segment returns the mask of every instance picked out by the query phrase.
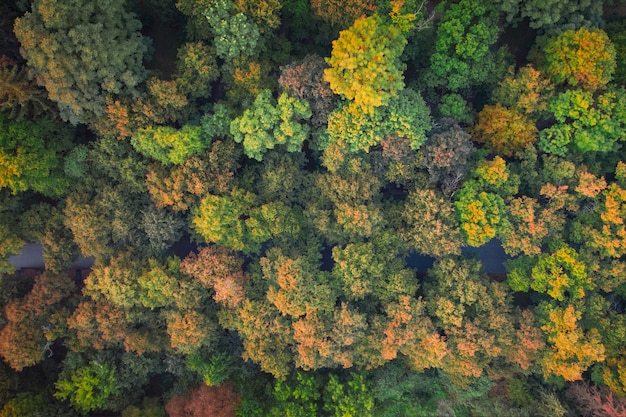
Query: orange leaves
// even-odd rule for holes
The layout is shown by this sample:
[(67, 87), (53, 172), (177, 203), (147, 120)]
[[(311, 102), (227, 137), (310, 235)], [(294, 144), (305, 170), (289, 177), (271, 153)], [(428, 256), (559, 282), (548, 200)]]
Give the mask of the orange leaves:
[(512, 108), (508, 108), (497, 105), (489, 105), (484, 107), (478, 116), (479, 120), (477, 125), (473, 128), (473, 133), (477, 142), (485, 144), (489, 150), (494, 153), (506, 156), (511, 156), (516, 153), (521, 151), (527, 146), (534, 143), (537, 139), (538, 135), (538, 131), (534, 123), (518, 111)]

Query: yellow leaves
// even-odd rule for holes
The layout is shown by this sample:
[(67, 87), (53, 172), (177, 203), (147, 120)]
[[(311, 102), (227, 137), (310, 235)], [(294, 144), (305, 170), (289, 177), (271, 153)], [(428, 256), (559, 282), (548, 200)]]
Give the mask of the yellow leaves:
[(605, 347), (599, 342), (601, 338), (595, 329), (590, 330), (586, 335), (578, 326), (578, 321), (582, 314), (570, 304), (564, 309), (556, 307), (549, 307), (548, 322), (542, 327), (552, 348), (540, 360), (545, 378), (551, 375), (561, 376), (567, 381), (573, 381), (582, 379), (582, 373), (594, 363), (603, 361), (605, 357)]

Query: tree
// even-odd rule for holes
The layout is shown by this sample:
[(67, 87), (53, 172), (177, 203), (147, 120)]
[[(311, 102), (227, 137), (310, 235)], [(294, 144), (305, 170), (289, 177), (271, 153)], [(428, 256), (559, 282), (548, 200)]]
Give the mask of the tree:
[(34, 365), (44, 359), (45, 355), (50, 353), (47, 349), (63, 332), (65, 318), (68, 314), (68, 309), (65, 305), (74, 289), (74, 282), (65, 274), (54, 274), (47, 272), (41, 274), (36, 278), (32, 288), (28, 294), (22, 298), (12, 300), (4, 307), (7, 323), (0, 331), (0, 354), (13, 369), (20, 371), (24, 368)]
[(407, 42), (402, 30), (397, 26), (384, 21), (380, 16), (374, 15), (369, 17), (357, 19), (350, 28), (341, 32), (339, 38), (333, 42), (332, 56), (325, 61), (331, 66), (324, 71), (326, 81), (330, 83), (331, 90), (354, 103), (352, 113), (357, 114), (361, 112), (370, 113), (377, 107), (387, 104), (404, 86), (402, 73), (404, 69), (400, 57)]
[(342, 286), (344, 296), (349, 300), (358, 301), (372, 295), (384, 304), (388, 301), (405, 294), (412, 295), (417, 291), (417, 284), (413, 271), (404, 267), (404, 262), (398, 255), (400, 243), (396, 237), (386, 233), (382, 233), (367, 242), (359, 242), (351, 243), (343, 247), (335, 246), (332, 251), (334, 263), (332, 274), (338, 284)]
[(616, 53), (615, 49), (606, 33), (600, 29), (590, 29), (583, 27), (577, 30), (568, 30), (548, 40), (543, 50), (545, 63), (541, 67), (550, 78), (556, 83), (566, 83), (573, 87), (578, 87), (584, 90), (592, 92), (605, 87), (612, 78), (616, 65)]
[(493, 93), (492, 100), (493, 104), (498, 104), (506, 108), (514, 109), (520, 113), (529, 116), (538, 116), (544, 114), (547, 109), (548, 103), (554, 92), (554, 87), (550, 80), (543, 73), (529, 65), (521, 68), (515, 73), (510, 69), (509, 75), (503, 79)]
[(526, 147), (533, 144), (537, 139), (538, 131), (534, 123), (516, 110), (511, 108), (506, 108), (499, 105), (486, 105), (478, 115), (478, 123), (473, 127), (472, 132), (476, 141), (485, 144), (488, 149), (493, 153), (509, 157), (521, 151)]
[(55, 383), (56, 391), (55, 396), (60, 399), (68, 399), (74, 408), (82, 414), (87, 414), (89, 411), (107, 408), (110, 397), (120, 393), (120, 389), (117, 385), (117, 380), (115, 370), (107, 363), (102, 364), (95, 362), (75, 370), (68, 379), (60, 379)]
[[(217, 55), (227, 61), (231, 61), (235, 58), (241, 55), (254, 55), (256, 52), (256, 47), (259, 40), (260, 34), (259, 28), (255, 22), (251, 22), (247, 15), (236, 10), (233, 1), (229, 0), (212, 0), (202, 14), (205, 16), (214, 34), (214, 41)], [(243, 1), (237, 1), (240, 5), (244, 3)]]
[(437, 27), (436, 32), (435, 50), (430, 57), (430, 67), (426, 77), (426, 84), (432, 87), (441, 87), (456, 92), (464, 90), (472, 86), (494, 83), (505, 68), (502, 68), (504, 59), (503, 51), (493, 52), (492, 47), (497, 41), (499, 31), (497, 10), (491, 3), (474, 0), (462, 0), (458, 2), (448, 4)]
[(174, 212), (185, 211), (199, 204), (202, 197), (206, 194), (219, 194), (229, 192), (234, 185), (235, 173), (239, 167), (238, 160), (241, 154), (239, 147), (232, 141), (217, 141), (212, 142), (210, 152), (189, 157), (181, 165), (171, 165), (166, 167), (160, 164), (155, 164), (148, 166), (145, 182), (152, 200), (157, 208), (170, 207)]
[(526, 196), (512, 198), (508, 203), (506, 208), (510, 227), (505, 230), (500, 236), (503, 247), (506, 253), (511, 256), (515, 256), (521, 253), (529, 256), (541, 254), (543, 244), (550, 234), (552, 229), (557, 223), (550, 223), (551, 218), (549, 209), (541, 206), (537, 199)]
[(559, 33), (564, 29), (575, 29), (584, 26), (594, 27), (601, 21), (603, 13), (603, 3), (599, 2), (584, 0), (550, 0), (546, 1), (536, 0), (525, 1), (515, 0), (506, 0), (501, 2), (498, 6), (506, 15), (507, 22), (515, 25), (518, 22), (524, 19), (528, 19), (530, 27), (537, 30), (541, 33)]
[(267, 282), (268, 288), (266, 297), (283, 316), (300, 317), (310, 313), (332, 311), (336, 303), (337, 294), (331, 283), (327, 272), (319, 271), (319, 267), (303, 256), (293, 259), (284, 255), (280, 249), (274, 248), (267, 252), (265, 257), (261, 258), (260, 263), (264, 278)]
[(166, 404), (165, 408), (169, 417), (202, 417), (206, 416), (219, 417), (234, 417), (236, 415), (237, 406), (240, 400), (240, 394), (236, 392), (231, 382), (228, 382), (217, 387), (210, 387), (203, 385), (191, 389), (184, 394), (175, 396)]
[(7, 112), (9, 117), (13, 119), (21, 120), (26, 117), (33, 119), (39, 117), (52, 109), (52, 104), (47, 98), (45, 91), (37, 86), (34, 80), (29, 79), (27, 69), (16, 64), (11, 64), (3, 55), (0, 59), (0, 111)]
[(562, 301), (580, 299), (584, 298), (586, 290), (593, 290), (595, 286), (587, 272), (588, 268), (574, 249), (565, 244), (560, 244), (548, 253), (543, 253), (534, 258), (523, 257), (516, 260), (510, 261), (510, 270), (507, 281), (513, 290), (527, 292), (530, 288), (541, 293), (546, 293), (556, 300)]
[[(504, 284), (493, 281), (483, 272), (480, 260), (449, 257), (437, 261), (428, 273), (427, 281), (424, 285), (424, 299), (435, 326), (445, 332), (448, 354), (443, 357), (441, 368), (456, 386), (467, 386), (471, 379), (480, 377), (486, 369), (497, 372), (496, 367), (489, 367), (498, 358), (507, 357), (515, 339), (515, 317), (511, 314), (512, 304), (510, 294)], [(500, 372), (506, 372), (500, 368)]]
[(317, 55), (308, 55), (302, 59), (281, 67), (281, 74), (278, 82), (283, 92), (300, 100), (305, 100), (309, 102), (312, 115), (310, 121), (314, 127), (320, 127), (327, 124), (328, 117), (335, 106), (335, 96), (331, 90), (329, 84), (324, 78), (324, 70), (328, 67), (323, 58)]
[(25, 242), (4, 223), (0, 223), (0, 272), (1, 274), (14, 272), (15, 268), (8, 260), (9, 257), (13, 255), (19, 255)]
[(472, 246), (480, 246), (499, 234), (506, 233), (510, 225), (506, 217), (505, 199), (517, 193), (520, 180), (517, 174), (512, 173), (504, 160), (500, 156), (496, 156), (492, 161), (480, 160), (472, 172), (472, 178), (464, 182), (462, 188), (455, 195), (455, 205), (461, 224), (462, 231), (468, 244)]
[(201, 248), (197, 255), (192, 252), (180, 263), (180, 271), (196, 279), (206, 288), (212, 288), (215, 292), (214, 297), (215, 301), (223, 303), (229, 307), (236, 307), (244, 300), (244, 286), (248, 280), (248, 276), (243, 272), (243, 259), (223, 247), (215, 246)]
[[(431, 128), (430, 111), (420, 94), (410, 89), (405, 89), (389, 100), (387, 106), (374, 108), (369, 112), (355, 112), (350, 104), (344, 104), (331, 113), (328, 120), (328, 131), (330, 143), (341, 142), (348, 146), (350, 152), (364, 151), (368, 152), (371, 146), (377, 145), (388, 135), (395, 135), (401, 138), (406, 138), (409, 142), (411, 149), (416, 150), (426, 141), (426, 132)], [(323, 148), (329, 144), (323, 144)]]
[(558, 307), (551, 304), (544, 303), (539, 306), (540, 321), (544, 323), (541, 328), (545, 333), (550, 347), (539, 360), (545, 378), (553, 375), (561, 377), (567, 381), (582, 380), (582, 373), (595, 363), (605, 361), (605, 349), (601, 342), (597, 329), (593, 328), (587, 331), (581, 328), (579, 324), (582, 314), (571, 304), (564, 308)]
[(428, 139), (422, 148), (423, 157), (420, 164), (427, 169), (432, 183), (436, 183), (441, 185), (444, 191), (449, 192), (455, 191), (469, 170), (469, 160), (475, 150), (471, 140), (471, 136), (460, 127), (456, 122), (451, 119), (443, 119), (438, 121), (428, 135)]
[(244, 111), (243, 115), (232, 121), (230, 131), (237, 143), (243, 142), (245, 154), (249, 157), (261, 161), (265, 152), (269, 149), (273, 149), (278, 144), (284, 144), (289, 152), (295, 152), (300, 150), (304, 141), (308, 138), (309, 130), (308, 126), (301, 124), (301, 121), (310, 118), (312, 114), (308, 102), (289, 97), (285, 92), (279, 96), (277, 104), (272, 97), (271, 91), (266, 89), (257, 96), (252, 107)]
[(35, 0), (32, 5), (32, 11), (15, 21), (15, 33), (22, 46), (22, 53), (35, 73), (38, 84), (46, 87), (50, 99), (58, 103), (62, 118), (74, 124), (93, 121), (104, 113), (106, 95), (110, 94), (116, 97), (138, 97), (138, 85), (145, 79), (146, 73), (141, 63), (148, 49), (146, 40), (138, 33), (141, 25), (134, 15), (126, 10), (125, 1), (117, 0), (106, 4), (81, 0), (66, 2), (47, 0)]
[(63, 169), (63, 155), (71, 146), (72, 131), (62, 124), (48, 119), (42, 119), (36, 122), (28, 120), (16, 121), (9, 121), (6, 115), (0, 113), (0, 189), (7, 187), (15, 194), (29, 189), (51, 197), (59, 197), (65, 193), (69, 185)]
[(592, 385), (586, 382), (578, 382), (569, 385), (566, 392), (567, 398), (571, 400), (578, 411), (585, 415), (596, 417), (621, 417), (626, 416), (626, 400), (614, 396), (614, 393), (604, 387)]
[(364, 15), (370, 14), (376, 10), (376, 3), (370, 0), (352, 0), (348, 2), (344, 2), (335, 0), (311, 0), (311, 7), (315, 14), (332, 25), (341, 28), (345, 28), (350, 27), (353, 23)]
[(208, 98), (211, 94), (211, 83), (219, 77), (219, 71), (215, 59), (213, 50), (201, 42), (188, 42), (181, 46), (178, 51), (177, 58), (177, 71), (175, 80), (180, 89), (192, 98)]
[(167, 126), (160, 126), (143, 128), (138, 130), (131, 140), (133, 147), (139, 152), (155, 159), (166, 165), (173, 164), (182, 164), (191, 155), (200, 153), (210, 146), (210, 138), (205, 137), (200, 126), (185, 125), (182, 129), (178, 130)]
[(618, 142), (623, 141), (626, 136), (623, 131), (625, 125), (623, 121), (626, 116), (626, 92), (622, 89), (593, 96), (592, 92), (581, 90), (569, 90), (553, 98), (550, 102), (548, 108), (556, 120), (556, 124), (540, 132), (539, 143), (539, 149), (545, 152), (561, 156), (565, 156), (569, 150), (577, 153), (594, 152), (611, 152), (615, 150)]
[(461, 224), (461, 229), (467, 243), (471, 246), (477, 247), (486, 243), (497, 235), (505, 232), (508, 227), (505, 204), (502, 198), (498, 194), (481, 191), (467, 184), (472, 184), (467, 181), (456, 195), (455, 205)]
[(363, 375), (355, 374), (351, 374), (351, 379), (342, 384), (337, 376), (330, 374), (328, 383), (325, 388), (325, 396), (324, 409), (329, 412), (330, 417), (360, 416), (369, 417), (373, 416), (372, 411), (374, 404), (374, 400), (370, 392), (369, 384), (365, 379)]
[(448, 353), (447, 346), (443, 337), (438, 334), (431, 320), (427, 315), (424, 301), (420, 298), (415, 298), (409, 295), (400, 295), (397, 300), (391, 301), (385, 306), (386, 316), (384, 320), (384, 336), (380, 342), (382, 358), (387, 361), (396, 359), (399, 352), (406, 356), (412, 369), (418, 372), (428, 368), (440, 367), (443, 359)]
[(425, 255), (439, 257), (450, 255), (460, 255), (462, 247), (464, 243), (459, 222), (456, 216), (454, 205), (434, 190), (425, 188), (410, 191), (405, 201), (402, 213), (403, 225), (399, 231), (402, 238), (410, 249), (415, 250)]

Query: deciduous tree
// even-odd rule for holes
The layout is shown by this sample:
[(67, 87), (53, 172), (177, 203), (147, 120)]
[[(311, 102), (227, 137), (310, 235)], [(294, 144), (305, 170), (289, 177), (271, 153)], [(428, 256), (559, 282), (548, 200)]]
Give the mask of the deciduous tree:
[(126, 9), (125, 0), (116, 0), (105, 4), (79, 0), (68, 2), (48, 0), (38, 0), (33, 2), (31, 11), (15, 21), (15, 33), (22, 46), (22, 53), (28, 61), (28, 65), (35, 73), (37, 82), (48, 90), (49, 98), (58, 103), (62, 118), (74, 124), (93, 121), (104, 113), (106, 95), (110, 94), (116, 97), (137, 97), (139, 93), (138, 87), (147, 74), (141, 63), (148, 49), (147, 42), (139, 32), (141, 25), (138, 19)]
[(357, 114), (361, 112), (370, 113), (377, 107), (388, 104), (390, 99), (397, 96), (398, 92), (403, 89), (404, 85), (402, 72), (405, 66), (400, 62), (400, 57), (407, 42), (402, 30), (397, 26), (386, 21), (378, 15), (357, 19), (350, 28), (341, 32), (339, 38), (333, 42), (332, 56), (326, 60), (330, 67), (324, 71), (326, 81), (330, 83), (332, 91), (353, 102), (353, 113)]
[(550, 78), (556, 83), (566, 83), (574, 87), (579, 87), (587, 91), (594, 91), (605, 87), (612, 78), (616, 64), (616, 53), (615, 49), (606, 33), (600, 29), (591, 29), (584, 27), (577, 30), (568, 30), (550, 39), (543, 49), (543, 58), (545, 62), (541, 67)]

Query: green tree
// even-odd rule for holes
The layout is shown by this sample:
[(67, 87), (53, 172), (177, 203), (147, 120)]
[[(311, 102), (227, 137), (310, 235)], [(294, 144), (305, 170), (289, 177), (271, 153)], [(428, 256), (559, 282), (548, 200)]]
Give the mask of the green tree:
[(146, 40), (138, 33), (141, 26), (135, 15), (127, 11), (125, 0), (115, 0), (106, 4), (81, 0), (63, 1), (37, 0), (32, 3), (32, 11), (15, 21), (15, 33), (22, 46), (22, 53), (35, 74), (38, 83), (46, 88), (50, 99), (58, 103), (62, 118), (73, 124), (92, 122), (105, 111), (105, 98), (108, 93), (116, 97), (137, 97), (139, 93), (138, 87), (147, 74), (141, 63), (148, 49)]
[(289, 152), (295, 152), (300, 150), (304, 141), (308, 138), (309, 130), (308, 126), (301, 123), (301, 121), (310, 118), (312, 114), (308, 102), (293, 98), (284, 93), (279, 97), (277, 104), (272, 97), (271, 91), (266, 89), (257, 96), (252, 107), (244, 111), (243, 115), (233, 120), (231, 124), (230, 131), (236, 142), (243, 144), (245, 154), (249, 157), (261, 161), (268, 149), (272, 149), (279, 144), (284, 144)]
[(0, 188), (10, 188), (14, 194), (28, 190), (36, 191), (51, 197), (58, 197), (65, 193), (69, 185), (63, 169), (63, 155), (71, 146), (72, 131), (62, 124), (48, 119), (42, 119), (36, 122), (28, 120), (16, 121), (9, 121), (6, 115), (0, 113)]
[(55, 383), (56, 391), (55, 396), (60, 399), (69, 400), (73, 407), (82, 414), (86, 414), (93, 410), (108, 408), (108, 403), (113, 395), (119, 394), (120, 390), (117, 384), (117, 380), (115, 370), (107, 363), (102, 364), (93, 362), (87, 366), (76, 369), (67, 379), (60, 379)]
[(350, 28), (341, 32), (339, 38), (333, 42), (331, 57), (326, 59), (330, 67), (324, 71), (326, 80), (330, 83), (331, 90), (354, 103), (352, 113), (357, 114), (361, 112), (371, 113), (374, 108), (387, 104), (391, 98), (396, 97), (399, 91), (404, 88), (403, 75), (404, 65), (400, 62), (400, 57), (407, 42), (402, 29), (377, 15), (357, 19)]
[(332, 255), (335, 262), (332, 272), (334, 278), (342, 286), (344, 296), (349, 300), (362, 300), (368, 296), (373, 295), (384, 304), (391, 299), (395, 299), (400, 295), (412, 295), (416, 292), (418, 285), (413, 271), (404, 267), (404, 260), (398, 257), (400, 243), (396, 237), (381, 233), (367, 242), (351, 243), (343, 247), (335, 246), (332, 251)]
[(329, 412), (329, 416), (334, 417), (364, 416), (365, 417), (373, 416), (372, 410), (374, 406), (374, 400), (370, 391), (369, 383), (365, 380), (364, 375), (352, 374), (351, 379), (342, 384), (337, 376), (331, 374), (325, 387), (324, 404), (324, 409)]
[(502, 71), (503, 52), (495, 52), (491, 49), (497, 40), (500, 29), (498, 23), (498, 14), (494, 5), (490, 2), (474, 0), (460, 0), (462, 1), (447, 4), (436, 30), (435, 50), (430, 57), (430, 66), (426, 80), (428, 86), (435, 87), (440, 87), (456, 92), (478, 85), (493, 83), (499, 79), (499, 75)]
[(550, 102), (548, 109), (554, 116), (556, 124), (540, 132), (538, 145), (539, 149), (547, 153), (565, 156), (569, 150), (577, 153), (594, 152), (611, 152), (615, 150), (619, 142), (626, 138), (624, 133), (626, 112), (626, 92), (624, 88), (595, 95), (589, 91), (579, 90), (569, 90), (553, 98)]
[(157, 160), (165, 165), (174, 164), (180, 165), (186, 161), (190, 156), (200, 153), (209, 147), (211, 143), (211, 138), (204, 135), (200, 126), (185, 125), (180, 130), (167, 126), (152, 126), (145, 128), (139, 129), (135, 135), (131, 138), (131, 143), (136, 150), (142, 154)]
[(214, 33), (214, 41), (217, 55), (227, 61), (231, 61), (235, 58), (241, 55), (252, 55), (256, 53), (256, 47), (260, 35), (258, 26), (253, 22), (249, 21), (248, 17), (242, 13), (235, 13), (233, 2), (229, 0), (214, 0), (204, 13)]
[[(430, 111), (420, 94), (409, 88), (401, 91), (388, 101), (386, 106), (374, 108), (371, 112), (354, 112), (350, 104), (344, 104), (331, 113), (328, 120), (328, 131), (330, 143), (343, 142), (351, 152), (363, 151), (368, 152), (371, 146), (377, 145), (388, 135), (394, 135), (408, 140), (411, 148), (416, 151), (426, 140), (426, 133), (431, 127)], [(325, 144), (321, 147), (325, 147), (329, 144)]]
[(541, 293), (546, 293), (558, 301), (581, 299), (585, 296), (585, 292), (594, 289), (595, 285), (591, 280), (588, 268), (574, 249), (565, 244), (561, 244), (548, 253), (543, 253), (533, 258), (523, 257), (509, 262), (510, 270), (507, 281), (513, 290), (527, 292), (530, 288)]
[(507, 22), (514, 24), (524, 19), (528, 19), (530, 27), (538, 30), (542, 33), (558, 33), (565, 29), (574, 29), (584, 26), (595, 26), (601, 21), (603, 13), (603, 2), (584, 0), (550, 0), (546, 1), (538, 0), (502, 0), (498, 6), (506, 15)]

